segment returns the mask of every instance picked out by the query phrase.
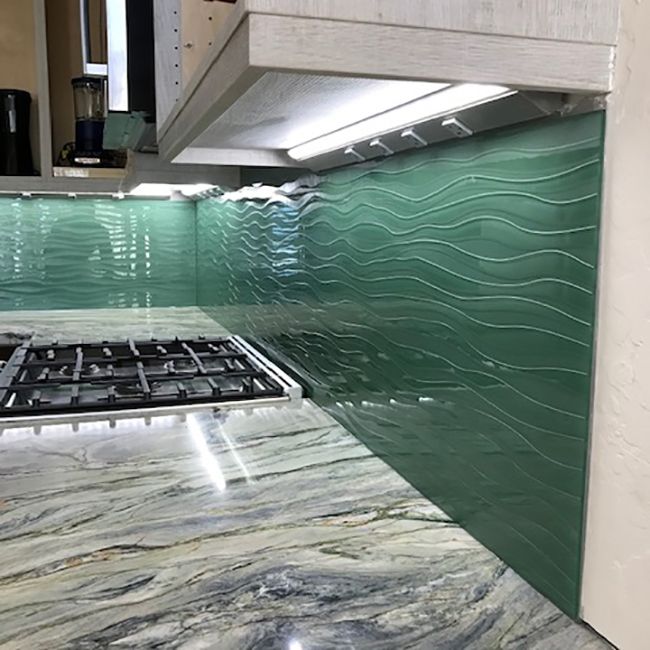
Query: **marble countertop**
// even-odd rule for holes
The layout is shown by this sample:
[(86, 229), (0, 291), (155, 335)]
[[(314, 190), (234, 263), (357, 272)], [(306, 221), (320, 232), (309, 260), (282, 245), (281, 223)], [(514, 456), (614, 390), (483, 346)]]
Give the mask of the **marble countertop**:
[[(0, 647), (8, 649), (103, 648), (254, 649), (277, 650), (366, 649), (596, 649), (610, 647), (586, 628), (573, 623), (308, 399), (300, 404), (204, 412), (103, 422), (5, 428), (0, 436)], [(197, 309), (3, 313), (2, 331), (34, 331), (37, 337), (62, 340), (227, 333)]]

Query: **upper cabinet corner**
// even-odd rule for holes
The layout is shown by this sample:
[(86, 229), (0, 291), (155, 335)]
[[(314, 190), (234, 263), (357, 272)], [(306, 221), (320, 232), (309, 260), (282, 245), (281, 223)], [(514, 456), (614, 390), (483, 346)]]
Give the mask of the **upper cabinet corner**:
[[(190, 9), (187, 0), (164, 0), (156, 3), (156, 45), (158, 88), (158, 138), (162, 157), (179, 162), (276, 166), (296, 166), (296, 157), (288, 155), (312, 139), (351, 126), (345, 122), (363, 120), (394, 110), (395, 106), (420, 102), (434, 92), (463, 84), (486, 84), (523, 92), (523, 99), (503, 93), (504, 109), (462, 114), (474, 132), (544, 113), (544, 103), (537, 100), (541, 94), (601, 95), (609, 92), (618, 21), (618, 0), (533, 0), (515, 4), (508, 0), (441, 0), (435, 3), (418, 0), (239, 0), (235, 2), (193, 2)], [(319, 167), (343, 164), (348, 147), (339, 146), (341, 139), (312, 166)], [(433, 123), (427, 125), (427, 143), (452, 136)], [(370, 157), (372, 136), (356, 142), (358, 159)], [(389, 148), (409, 143), (395, 138)]]

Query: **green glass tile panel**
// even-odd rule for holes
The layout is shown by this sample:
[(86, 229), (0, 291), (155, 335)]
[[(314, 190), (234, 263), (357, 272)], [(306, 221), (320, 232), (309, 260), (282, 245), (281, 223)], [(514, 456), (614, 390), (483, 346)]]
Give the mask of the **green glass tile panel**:
[(195, 208), (191, 202), (94, 199), (22, 199), (0, 198), (0, 310), (124, 307), (153, 307), (194, 305), (196, 301), (196, 251)]
[(232, 330), (253, 336), (298, 367), (310, 383), (316, 400), (402, 475), (570, 615), (577, 615), (592, 354), (602, 146), (603, 114), (597, 113), (561, 121), (546, 121), (390, 158), (375, 166), (353, 167), (327, 174), (314, 189), (281, 201), (205, 200), (198, 207), (199, 303)]

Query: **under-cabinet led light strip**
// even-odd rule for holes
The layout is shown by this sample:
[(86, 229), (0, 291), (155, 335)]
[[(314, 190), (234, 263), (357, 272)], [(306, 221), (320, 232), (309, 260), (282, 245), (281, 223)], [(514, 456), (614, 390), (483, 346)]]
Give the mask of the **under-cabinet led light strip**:
[(439, 117), (443, 117), (455, 111), (502, 98), (517, 92), (504, 86), (476, 84), (462, 84), (449, 87), (380, 114), (376, 115), (294, 147), (287, 152), (295, 160), (302, 161), (368, 140)]
[(200, 193), (213, 189), (214, 185), (201, 183), (197, 184), (178, 184), (156, 183), (155, 182), (145, 183), (147, 182), (138, 184), (130, 193), (131, 196), (158, 198), (167, 198), (171, 196), (173, 192), (177, 191), (187, 197), (193, 197)]

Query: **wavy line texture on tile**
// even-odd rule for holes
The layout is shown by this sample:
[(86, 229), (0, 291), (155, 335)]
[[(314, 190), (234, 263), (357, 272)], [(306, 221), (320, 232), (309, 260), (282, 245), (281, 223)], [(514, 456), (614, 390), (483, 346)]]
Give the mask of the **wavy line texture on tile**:
[(188, 306), (196, 303), (196, 266), (195, 209), (191, 202), (94, 199), (22, 199), (0, 198), (0, 311), (39, 309)]
[(603, 116), (599, 113), (558, 121), (548, 121), (490, 134), (327, 174), (311, 188), (265, 201), (240, 199), (233, 195), (201, 201), (198, 210), (199, 303), (229, 330), (252, 336), (301, 370), (319, 403), (420, 490), (570, 615), (577, 615), (590, 389), (600, 192)]

